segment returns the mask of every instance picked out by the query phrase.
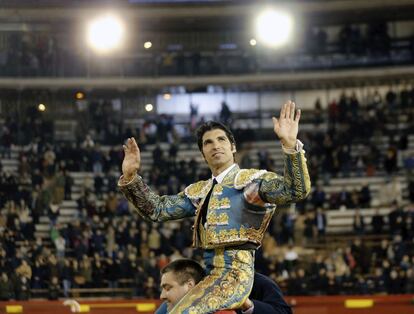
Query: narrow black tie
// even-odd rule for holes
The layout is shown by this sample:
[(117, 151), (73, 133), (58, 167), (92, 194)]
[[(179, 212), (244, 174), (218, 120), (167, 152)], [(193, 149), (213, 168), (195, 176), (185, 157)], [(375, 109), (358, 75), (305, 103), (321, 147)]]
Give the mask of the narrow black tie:
[(203, 225), (205, 224), (206, 220), (207, 213), (208, 209), (208, 205), (211, 194), (214, 189), (214, 187), (217, 183), (216, 179), (214, 179), (213, 182), (212, 186), (210, 190), (205, 199), (201, 209), (202, 220), (201, 221)]

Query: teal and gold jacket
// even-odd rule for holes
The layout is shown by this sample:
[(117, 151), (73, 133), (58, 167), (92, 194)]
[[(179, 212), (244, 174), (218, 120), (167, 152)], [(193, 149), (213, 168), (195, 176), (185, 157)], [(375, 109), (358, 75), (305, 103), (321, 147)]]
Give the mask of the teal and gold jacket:
[(199, 229), (201, 217), (200, 210), (212, 185), (212, 179), (197, 182), (186, 187), (184, 191), (176, 195), (170, 195), (158, 196), (145, 184), (140, 176), (136, 176), (131, 182), (124, 182), (121, 176), (118, 186), (127, 199), (132, 203), (139, 214), (146, 219), (159, 222), (196, 216), (193, 231), (193, 246), (208, 249), (223, 247), (239, 246), (247, 243), (257, 248), (260, 246), (267, 227), (278, 205), (285, 205), (302, 200), (309, 194), (311, 186), (304, 151), (293, 154), (284, 154), (284, 176), (264, 170), (252, 169), (240, 169), (237, 165), (227, 174), (222, 182), (215, 185), (208, 204), (207, 216), (204, 241), (200, 241), (200, 234)]

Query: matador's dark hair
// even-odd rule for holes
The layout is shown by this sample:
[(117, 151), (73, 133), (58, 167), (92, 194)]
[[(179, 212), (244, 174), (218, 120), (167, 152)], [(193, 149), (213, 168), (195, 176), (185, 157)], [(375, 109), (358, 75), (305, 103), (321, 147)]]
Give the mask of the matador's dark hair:
[(231, 144), (235, 146), (236, 144), (235, 139), (233, 134), (228, 127), (223, 124), (219, 122), (213, 121), (209, 121), (204, 123), (196, 130), (197, 143), (200, 151), (202, 152), (202, 139), (204, 134), (209, 131), (216, 129), (220, 129), (224, 131), (227, 137)]

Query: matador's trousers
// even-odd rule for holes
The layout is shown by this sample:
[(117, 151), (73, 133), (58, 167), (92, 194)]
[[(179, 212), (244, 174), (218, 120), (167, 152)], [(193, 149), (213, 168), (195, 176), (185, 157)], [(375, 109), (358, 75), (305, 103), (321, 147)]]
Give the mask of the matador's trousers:
[(206, 264), (206, 270), (208, 275), (200, 282), (184, 297), (176, 305), (168, 314), (208, 314), (213, 313), (219, 310), (239, 308), (243, 304), (250, 294), (253, 285), (254, 273), (254, 250), (241, 250), (221, 248), (222, 249), (206, 250), (204, 254), (204, 260)]

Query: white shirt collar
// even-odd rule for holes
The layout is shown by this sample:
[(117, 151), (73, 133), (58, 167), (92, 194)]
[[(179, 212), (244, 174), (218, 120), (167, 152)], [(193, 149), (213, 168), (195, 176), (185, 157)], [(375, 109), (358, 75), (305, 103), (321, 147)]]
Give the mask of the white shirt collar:
[(213, 180), (216, 179), (217, 182), (220, 183), (222, 182), (225, 177), (233, 168), (234, 167), (237, 165), (234, 163), (225, 170), (222, 172), (216, 177), (214, 177), (212, 174), (212, 178)]

